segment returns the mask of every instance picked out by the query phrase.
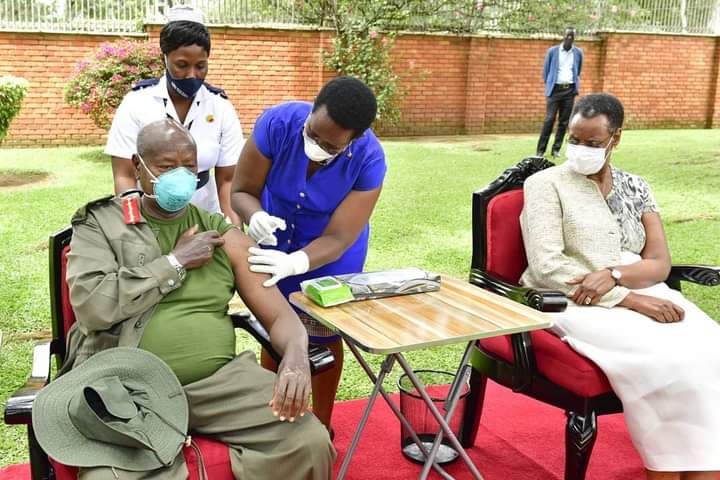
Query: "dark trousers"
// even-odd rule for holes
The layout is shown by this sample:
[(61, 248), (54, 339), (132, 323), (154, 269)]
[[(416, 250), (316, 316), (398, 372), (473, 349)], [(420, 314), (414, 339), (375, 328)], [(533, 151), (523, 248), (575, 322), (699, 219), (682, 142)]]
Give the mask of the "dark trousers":
[(543, 156), (546, 150), (547, 146), (555, 121), (556, 116), (559, 116), (558, 125), (552, 150), (553, 154), (560, 151), (569, 121), (575, 98), (574, 85), (562, 89), (556, 84), (550, 97), (546, 97), (546, 113), (536, 151), (539, 156)]

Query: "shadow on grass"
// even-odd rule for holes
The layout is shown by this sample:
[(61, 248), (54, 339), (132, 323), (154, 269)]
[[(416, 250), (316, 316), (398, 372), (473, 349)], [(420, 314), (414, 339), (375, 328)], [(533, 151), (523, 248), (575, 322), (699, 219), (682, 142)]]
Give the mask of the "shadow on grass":
[(109, 155), (105, 154), (101, 148), (93, 149), (79, 154), (78, 157), (80, 160), (92, 162), (94, 163), (109, 164), (111, 159)]

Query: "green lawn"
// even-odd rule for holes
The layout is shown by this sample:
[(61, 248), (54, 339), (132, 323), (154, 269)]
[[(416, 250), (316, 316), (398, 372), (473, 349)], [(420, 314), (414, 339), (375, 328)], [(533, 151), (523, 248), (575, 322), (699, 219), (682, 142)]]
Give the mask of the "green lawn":
[[(372, 222), (373, 227), (368, 269), (417, 266), (465, 278), (468, 270), (471, 244), (470, 209), (471, 193), (534, 150), (536, 140), (534, 136), (460, 137), (413, 142), (385, 141), (389, 170), (383, 193)], [(0, 404), (23, 382), (29, 370), (32, 336), (49, 328), (49, 310), (47, 272), (47, 238), (50, 233), (64, 227), (75, 209), (84, 203), (108, 193), (112, 187), (109, 162), (99, 148), (0, 150), (0, 172), (17, 169), (50, 171), (50, 182), (30, 188), (0, 192), (0, 328), (6, 336), (0, 354)], [(720, 131), (715, 130), (627, 131), (613, 161), (619, 167), (644, 176), (653, 187), (664, 218), (674, 262), (720, 264), (720, 149)], [(0, 426), (0, 466), (26, 460), (24, 428)], [(408, 357), (416, 368), (454, 368), (462, 348), (458, 346), (414, 353)], [(348, 358), (338, 398), (345, 399), (367, 396), (371, 385), (347, 352)], [(720, 319), (720, 290), (688, 286), (685, 292), (716, 319)], [(250, 339), (240, 338), (240, 347), (256, 348)], [(394, 390), (397, 368), (387, 385)]]

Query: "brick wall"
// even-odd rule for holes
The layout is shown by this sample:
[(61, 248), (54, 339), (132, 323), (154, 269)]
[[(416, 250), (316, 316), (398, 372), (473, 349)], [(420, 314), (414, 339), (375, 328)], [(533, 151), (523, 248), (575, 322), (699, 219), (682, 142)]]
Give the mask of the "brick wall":
[[(407, 135), (515, 132), (536, 132), (539, 128), (545, 108), (541, 70), (546, 49), (557, 42), (546, 40), (412, 34), (400, 36), (393, 54), (393, 63), (407, 93), (403, 101), (401, 125), (383, 130), (384, 135)], [(628, 126), (635, 128), (710, 128), (720, 122), (720, 94), (718, 90), (720, 53), (718, 39), (713, 37), (607, 33), (596, 39), (578, 42), (585, 52), (581, 92), (606, 91), (619, 96), (626, 106)], [(331, 45), (331, 33), (326, 31), (223, 28), (212, 28), (213, 47), (208, 81), (225, 89), (236, 107), (245, 131), (250, 131), (256, 117), (266, 106), (290, 99), (312, 100), (318, 90), (334, 73), (322, 68), (321, 51)], [(104, 143), (104, 134), (84, 114), (65, 105), (62, 98), (63, 87), (76, 61), (90, 54), (102, 42), (115, 40), (113, 36), (0, 32), (0, 75), (10, 74), (24, 77), (30, 81), (31, 89), (20, 115), (13, 123), (5, 146), (27, 146)], [(157, 41), (159, 27), (149, 26), (148, 37)]]

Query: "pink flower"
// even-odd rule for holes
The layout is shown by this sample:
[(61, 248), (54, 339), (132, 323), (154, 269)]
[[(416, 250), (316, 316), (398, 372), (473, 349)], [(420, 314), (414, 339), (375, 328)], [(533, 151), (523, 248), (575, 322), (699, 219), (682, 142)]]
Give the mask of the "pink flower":
[(376, 31), (371, 31), (369, 34), (370, 38), (373, 39), (377, 38), (378, 34)]
[(111, 82), (115, 83), (119, 82), (123, 80), (123, 77), (119, 74), (115, 74), (110, 78)]
[(139, 73), (139, 69), (137, 66), (131, 65), (126, 65), (125, 69), (126, 69), (127, 72), (133, 75), (135, 75)]
[(594, 14), (590, 14), (589, 17), (593, 21), (598, 19), (598, 16)]
[(634, 9), (632, 9), (629, 11), (629, 15), (632, 17), (634, 17), (637, 13), (638, 12)]
[(535, 20), (535, 16), (531, 14), (529, 14), (527, 18), (529, 22), (530, 21), (531, 22)]
[(77, 62), (74, 71), (75, 73), (79, 73), (81, 72), (90, 65), (90, 61), (86, 59), (84, 59)]
[(80, 106), (80, 108), (82, 112), (87, 114), (91, 109), (92, 108), (91, 104), (87, 102), (83, 102)]

